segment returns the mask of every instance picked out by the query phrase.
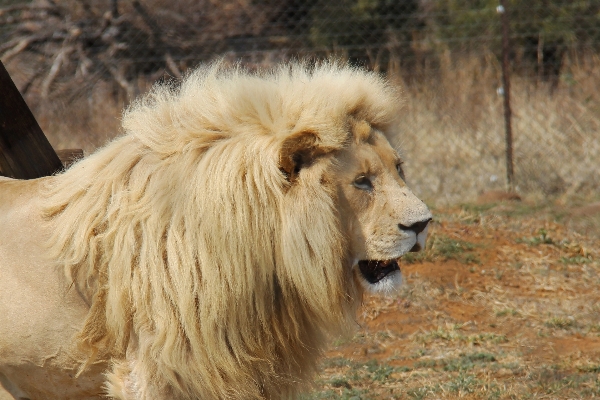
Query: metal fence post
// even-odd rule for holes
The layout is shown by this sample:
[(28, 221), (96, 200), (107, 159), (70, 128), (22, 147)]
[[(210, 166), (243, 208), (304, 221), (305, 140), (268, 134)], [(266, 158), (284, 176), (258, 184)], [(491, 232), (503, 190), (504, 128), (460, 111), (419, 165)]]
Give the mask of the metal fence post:
[(513, 160), (513, 143), (511, 117), (512, 119), (510, 100), (510, 87), (509, 64), (510, 43), (509, 40), (509, 22), (508, 13), (506, 7), (506, 0), (500, 0), (500, 5), (497, 10), (501, 17), (502, 35), (502, 70), (503, 82), (504, 112), (505, 128), (506, 150), (506, 165), (508, 190), (512, 192), (515, 190)]

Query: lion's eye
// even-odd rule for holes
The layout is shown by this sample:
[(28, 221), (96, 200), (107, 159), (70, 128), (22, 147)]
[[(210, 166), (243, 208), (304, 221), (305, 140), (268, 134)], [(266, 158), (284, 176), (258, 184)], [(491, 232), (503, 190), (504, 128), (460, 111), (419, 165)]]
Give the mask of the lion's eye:
[(402, 168), (402, 162), (398, 162), (400, 163), (397, 163), (396, 168), (399, 175), (404, 181), (405, 179), (405, 177), (404, 172)]
[(367, 190), (369, 191), (373, 189), (373, 186), (371, 181), (368, 177), (364, 176), (359, 176), (359, 177), (355, 179), (354, 184), (355, 187), (362, 190)]

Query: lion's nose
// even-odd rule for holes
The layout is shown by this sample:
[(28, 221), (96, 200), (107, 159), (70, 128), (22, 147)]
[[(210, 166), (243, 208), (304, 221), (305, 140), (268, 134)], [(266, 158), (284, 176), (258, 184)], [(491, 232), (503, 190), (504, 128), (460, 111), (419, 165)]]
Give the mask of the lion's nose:
[(413, 225), (407, 226), (402, 224), (398, 224), (398, 225), (401, 230), (408, 231), (413, 231), (417, 235), (423, 231), (427, 226), (428, 224), (432, 219), (433, 218), (429, 218), (424, 220), (411, 224)]

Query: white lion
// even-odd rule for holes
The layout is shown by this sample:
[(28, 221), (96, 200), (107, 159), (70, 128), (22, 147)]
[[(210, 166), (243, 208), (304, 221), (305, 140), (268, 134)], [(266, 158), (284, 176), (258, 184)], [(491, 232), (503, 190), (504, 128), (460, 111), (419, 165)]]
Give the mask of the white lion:
[(363, 290), (389, 292), (400, 284), (399, 256), (423, 247), (431, 212), (405, 185), (400, 157), (387, 142), (400, 101), (391, 86), (375, 74), (334, 63), (312, 66), (293, 64), (255, 74), (217, 64), (196, 70), (178, 87), (158, 86), (124, 113), (124, 135), (59, 175), (30, 181), (0, 178), (0, 381), (5, 390), (18, 399), (94, 399), (108, 395), (120, 399), (278, 399), (291, 397), (310, 386), (317, 359), (330, 337), (351, 329)]

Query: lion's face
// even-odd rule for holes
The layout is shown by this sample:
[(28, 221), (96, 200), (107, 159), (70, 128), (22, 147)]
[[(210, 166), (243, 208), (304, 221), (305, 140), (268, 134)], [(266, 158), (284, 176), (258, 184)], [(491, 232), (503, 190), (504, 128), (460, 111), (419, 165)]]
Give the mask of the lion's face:
[(373, 292), (388, 292), (397, 288), (401, 282), (401, 277), (398, 258), (410, 251), (418, 251), (424, 248), (428, 224), (431, 220), (432, 216), (427, 206), (412, 193), (405, 183), (401, 159), (382, 133), (369, 127), (366, 123), (357, 123), (354, 128), (356, 141), (338, 154), (334, 175), (338, 190), (342, 223), (350, 248), (350, 255), (354, 261), (352, 267), (355, 275), (366, 290)]

